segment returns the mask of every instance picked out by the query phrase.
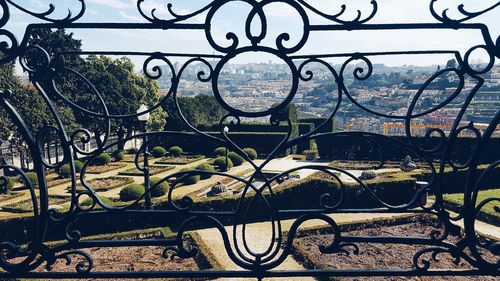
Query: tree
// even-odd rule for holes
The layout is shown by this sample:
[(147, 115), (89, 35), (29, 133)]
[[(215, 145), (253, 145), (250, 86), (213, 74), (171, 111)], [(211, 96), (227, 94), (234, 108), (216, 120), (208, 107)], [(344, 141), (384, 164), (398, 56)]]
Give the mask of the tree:
[[(202, 124), (211, 124), (219, 122), (227, 112), (222, 107), (213, 96), (203, 95), (198, 95), (194, 97), (178, 97), (179, 106), (184, 116), (190, 124), (196, 126)], [(175, 107), (173, 99), (169, 99), (162, 105), (165, 111), (169, 112), (168, 122), (168, 129), (173, 130), (186, 130), (189, 128), (182, 119), (176, 107)]]
[(447, 61), (446, 68), (456, 68), (457, 66), (457, 61), (455, 59), (451, 59)]

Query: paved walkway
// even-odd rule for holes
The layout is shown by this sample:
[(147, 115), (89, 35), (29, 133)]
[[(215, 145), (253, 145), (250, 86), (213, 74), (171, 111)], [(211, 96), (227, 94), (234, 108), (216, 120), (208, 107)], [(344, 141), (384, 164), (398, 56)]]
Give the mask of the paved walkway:
[[(210, 229), (205, 229), (196, 231), (206, 245), (210, 245), (209, 249), (210, 253), (221, 266), (225, 270), (241, 270), (241, 268), (232, 261), (229, 257), (218, 229), (214, 228)], [(269, 222), (262, 222), (247, 225), (247, 236), (246, 240), (250, 249), (257, 252), (266, 249), (269, 245), (272, 232), (271, 226)], [(335, 214), (329, 215), (339, 224), (367, 221), (377, 219), (385, 219), (408, 216), (408, 214), (383, 214), (372, 213), (368, 214)], [(276, 270), (301, 270), (305, 269), (302, 265), (297, 262), (290, 254), (286, 259)], [(300, 229), (321, 226), (325, 225), (324, 221), (316, 220), (311, 220), (303, 223)], [(295, 220), (291, 219), (282, 221), (282, 230), (288, 231)], [(233, 227), (228, 225), (225, 229), (231, 238), (233, 234)], [(296, 278), (288, 278), (288, 280), (315, 280), (314, 278), (298, 277)], [(267, 278), (264, 280), (284, 280), (277, 278)], [(240, 280), (255, 280), (255, 278), (249, 278), (247, 279), (237, 279)], [(240, 249), (244, 250), (243, 245), (240, 245), (241, 241), (239, 241)], [(219, 280), (232, 280), (234, 279), (220, 278)], [(237, 235), (241, 233), (241, 227), (239, 227)], [(231, 239), (232, 247), (235, 247)]]
[[(241, 268), (232, 261), (229, 257), (218, 229), (213, 228), (195, 231), (205, 244), (210, 246), (208, 250), (210, 255), (216, 259), (216, 260), (224, 270), (241, 270)], [(246, 240), (250, 249), (256, 252), (266, 249), (269, 245), (272, 234), (272, 230), (269, 222), (261, 222), (247, 225), (247, 236)], [(360, 213), (358, 214), (333, 214), (328, 215), (335, 220), (338, 225), (349, 223), (369, 222), (375, 220), (399, 218), (408, 216), (413, 214), (396, 214), (374, 213)], [(477, 233), (500, 241), (500, 228), (480, 222), (476, 222)], [(276, 270), (301, 270), (306, 269), (290, 255), (286, 259)], [(323, 226), (327, 226), (324, 221), (316, 220), (311, 220), (303, 223), (300, 229)], [(291, 219), (282, 221), (282, 230), (288, 231), (295, 220)], [(233, 230), (233, 226), (224, 227), (227, 232), (228, 236), (232, 238)], [(316, 280), (313, 278), (300, 277), (298, 278), (289, 278), (289, 280)], [(240, 238), (237, 243), (243, 251), (245, 251)], [(237, 232), (239, 239), (241, 236), (241, 227), (239, 227)], [(278, 278), (267, 278), (264, 280), (283, 280)], [(240, 280), (255, 280), (255, 278), (249, 278), (247, 279), (237, 279)], [(219, 280), (232, 280), (234, 279), (220, 278)], [(231, 248), (235, 247), (231, 238)], [(460, 221), (456, 225), (463, 226)]]

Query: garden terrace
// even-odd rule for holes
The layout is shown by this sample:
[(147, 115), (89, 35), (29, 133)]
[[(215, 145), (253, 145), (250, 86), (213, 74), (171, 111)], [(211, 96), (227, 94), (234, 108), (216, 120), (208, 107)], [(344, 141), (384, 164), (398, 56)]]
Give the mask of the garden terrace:
[(411, 1), (345, 1), (267, 0), (220, 1), (149, 1), (32, 1), (0, 0), (0, 245), (0, 279), (169, 279), (194, 280), (249, 278), (259, 280), (277, 278), (295, 280), (400, 278), (470, 280), (493, 280), (500, 275), (499, 183), (500, 179), (500, 95), (500, 40), (497, 31), (500, 2), (474, 1), (453, 6), (445, 0)]

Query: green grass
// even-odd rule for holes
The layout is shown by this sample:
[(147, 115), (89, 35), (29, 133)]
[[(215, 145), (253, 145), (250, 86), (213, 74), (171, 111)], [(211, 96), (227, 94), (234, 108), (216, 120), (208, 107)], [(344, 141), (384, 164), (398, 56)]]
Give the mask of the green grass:
[[(500, 225), (500, 204), (498, 201), (494, 201), (485, 205), (481, 210), (481, 211), (478, 215), (478, 219), (484, 220), (495, 225)], [(482, 201), (488, 198), (500, 198), (500, 188), (498, 189), (492, 189), (488, 190), (480, 191), (479, 192), (477, 200), (477, 204), (481, 203)], [(443, 195), (444, 200), (449, 203), (456, 206), (461, 207), (463, 204), (463, 193), (457, 193), (455, 194), (447, 194)]]

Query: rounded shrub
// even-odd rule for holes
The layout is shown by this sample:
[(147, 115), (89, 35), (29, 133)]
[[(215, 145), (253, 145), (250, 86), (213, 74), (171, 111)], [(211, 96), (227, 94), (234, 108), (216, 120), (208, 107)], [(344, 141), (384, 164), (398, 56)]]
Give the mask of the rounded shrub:
[[(114, 205), (113, 204), (112, 200), (106, 197), (100, 196), (97, 197), (106, 205), (110, 206)], [(82, 206), (88, 206), (92, 205), (92, 204), (94, 200), (91, 198), (87, 198), (81, 203), (79, 204)], [(98, 204), (96, 200), (96, 205)]]
[(71, 169), (69, 164), (65, 164), (60, 167), (59, 172), (60, 176), (64, 178), (67, 178), (71, 176)]
[(136, 154), (138, 153), (138, 149), (136, 148), (131, 148), (127, 150), (127, 154)]
[(139, 198), (143, 195), (145, 190), (143, 185), (139, 184), (130, 184), (121, 189), (120, 194), (119, 192), (120, 201), (130, 201), (135, 200)]
[(84, 165), (80, 160), (75, 160), (74, 163), (74, 165), (76, 172), (81, 172), (83, 168), (83, 164)]
[(120, 161), (124, 159), (125, 153), (126, 152), (119, 150), (117, 150), (112, 153), (114, 154), (112, 154), (116, 161)]
[(168, 190), (169, 190), (169, 186), (168, 182), (165, 181), (160, 184), (156, 185), (157, 183), (161, 181), (161, 178), (154, 177), (150, 179), (150, 186), (154, 187), (150, 190), (151, 197), (160, 197), (166, 194), (167, 194)]
[(38, 177), (36, 172), (27, 172), (26, 175), (27, 177), (33, 185), (33, 187), (37, 188), (38, 186)]
[[(211, 165), (208, 163), (203, 163), (196, 166), (196, 168), (194, 169), (198, 170), (210, 172), (215, 172), (215, 168)], [(201, 177), (199, 178), (203, 179), (207, 179), (212, 177), (212, 174), (203, 174), (199, 176)]]
[(215, 157), (224, 156), (226, 154), (227, 148), (225, 147), (220, 147), (216, 148), (213, 152), (213, 154)]
[(177, 146), (174, 146), (169, 149), (169, 154), (173, 156), (179, 156), (183, 153), (183, 149), (181, 147)]
[(111, 163), (112, 159), (112, 157), (107, 153), (102, 153), (97, 157), (96, 164), (99, 165), (105, 165)]
[[(191, 175), (193, 176), (189, 176), (185, 177), (180, 181), (179, 182), (185, 185), (189, 185), (197, 183), (200, 179), (200, 175)], [(184, 169), (182, 169), (181, 172), (183, 172), (191, 170), (192, 169), (186, 168)], [(182, 177), (181, 175), (180, 177)]]
[(228, 157), (232, 162), (234, 166), (239, 166), (245, 162), (245, 159), (241, 156), (235, 152), (229, 152), (228, 155)]
[(251, 160), (252, 160), (256, 159), (258, 155), (257, 154), (256, 150), (252, 148), (244, 148), (243, 150), (248, 156)]
[(225, 156), (221, 156), (217, 158), (215, 158), (213, 163), (221, 169), (224, 170), (226, 170), (226, 166), (227, 166), (227, 169), (231, 169), (233, 166), (232, 160), (229, 157), (226, 165), (226, 158)]
[(166, 152), (166, 149), (160, 146), (157, 146), (153, 148), (152, 153), (153, 157), (157, 158), (165, 156)]

